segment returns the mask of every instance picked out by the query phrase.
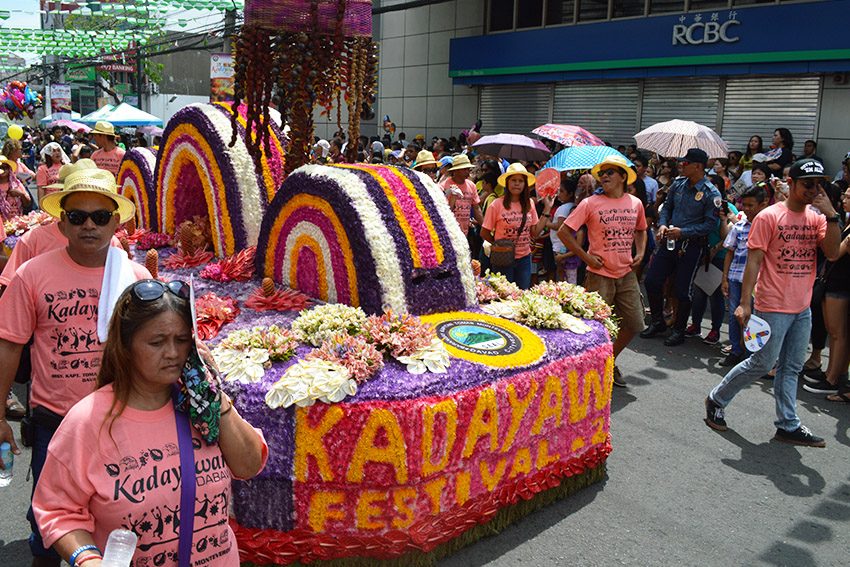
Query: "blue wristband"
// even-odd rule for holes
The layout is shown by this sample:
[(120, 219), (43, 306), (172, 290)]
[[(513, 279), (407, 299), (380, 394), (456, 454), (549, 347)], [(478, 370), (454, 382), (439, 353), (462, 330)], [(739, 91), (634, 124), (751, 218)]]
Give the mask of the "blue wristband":
[(97, 546), (92, 544), (90, 544), (81, 546), (74, 551), (71, 555), (69, 559), (69, 563), (71, 567), (76, 567), (76, 560), (78, 556), (82, 553), (86, 551), (96, 551), (102, 555), (102, 554)]

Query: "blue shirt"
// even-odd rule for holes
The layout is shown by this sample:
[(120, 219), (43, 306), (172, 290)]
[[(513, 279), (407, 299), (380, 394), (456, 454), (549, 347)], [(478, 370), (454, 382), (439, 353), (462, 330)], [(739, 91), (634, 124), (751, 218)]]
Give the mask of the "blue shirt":
[(731, 281), (742, 283), (748, 252), (747, 245), (748, 237), (751, 226), (751, 222), (745, 218), (736, 223), (730, 230), (726, 237), (724, 244), (725, 248), (733, 251), (733, 258), (731, 262), (727, 278)]
[(707, 178), (703, 178), (691, 187), (687, 177), (679, 177), (672, 184), (659, 214), (659, 226), (675, 227), (681, 230), (682, 239), (706, 236), (718, 226), (719, 220), (718, 211), (722, 201), (721, 194)]

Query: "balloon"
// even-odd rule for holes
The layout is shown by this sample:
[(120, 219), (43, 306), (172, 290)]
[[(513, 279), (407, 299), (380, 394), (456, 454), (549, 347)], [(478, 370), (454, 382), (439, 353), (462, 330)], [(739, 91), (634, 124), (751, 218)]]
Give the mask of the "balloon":
[(24, 134), (22, 127), (16, 124), (13, 124), (9, 126), (7, 133), (8, 137), (13, 140), (20, 140)]

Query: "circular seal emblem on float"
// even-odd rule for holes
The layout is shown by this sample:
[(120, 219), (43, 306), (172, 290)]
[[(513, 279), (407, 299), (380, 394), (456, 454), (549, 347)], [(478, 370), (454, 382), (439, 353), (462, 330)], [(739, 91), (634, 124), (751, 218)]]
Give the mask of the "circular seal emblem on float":
[(546, 351), (544, 342), (530, 329), (508, 320), (485, 314), (468, 312), (450, 312), (421, 316), (421, 319), (434, 327), (438, 338), (443, 342), (451, 355), (457, 358), (493, 367), (502, 368), (527, 366), (540, 361)]

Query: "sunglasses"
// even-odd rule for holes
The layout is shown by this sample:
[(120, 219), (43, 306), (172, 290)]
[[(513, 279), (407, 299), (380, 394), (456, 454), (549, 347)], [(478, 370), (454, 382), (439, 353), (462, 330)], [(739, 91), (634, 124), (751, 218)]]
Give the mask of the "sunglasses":
[(608, 169), (601, 170), (600, 169), (599, 174), (600, 177), (610, 175), (617, 173), (617, 174), (623, 174), (622, 170), (621, 170), (617, 168), (610, 168)]
[(110, 211), (102, 209), (90, 212), (78, 210), (62, 211), (69, 222), (73, 225), (78, 226), (82, 225), (90, 218), (96, 226), (104, 226), (108, 224), (117, 211)]
[(147, 302), (159, 299), (165, 294), (166, 290), (180, 298), (189, 300), (190, 296), (190, 287), (187, 282), (179, 280), (174, 280), (166, 283), (158, 280), (148, 279), (146, 280), (141, 280), (133, 284), (131, 288), (135, 298), (141, 301)]

